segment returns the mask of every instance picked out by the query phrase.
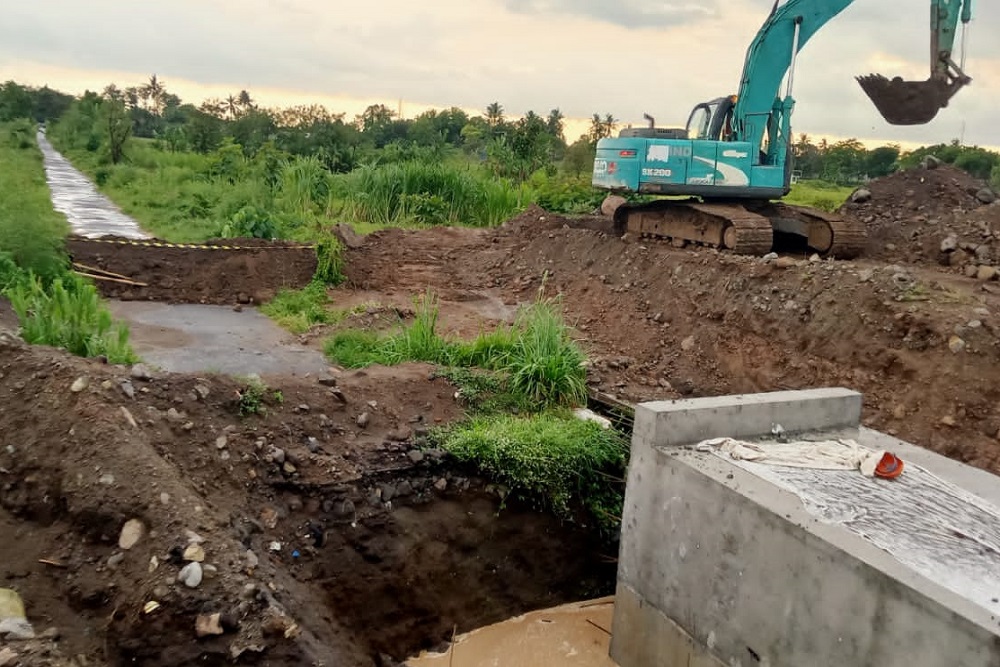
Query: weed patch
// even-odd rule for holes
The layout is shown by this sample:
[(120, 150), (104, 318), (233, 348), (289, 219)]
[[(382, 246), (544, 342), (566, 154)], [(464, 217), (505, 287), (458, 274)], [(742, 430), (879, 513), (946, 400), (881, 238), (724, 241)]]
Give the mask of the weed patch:
[(242, 388), (238, 392), (238, 398), (237, 407), (239, 415), (243, 417), (254, 415), (265, 415), (267, 411), (267, 402), (271, 401), (280, 405), (283, 401), (283, 393), (279, 390), (272, 391), (258, 376), (252, 375), (245, 378)]

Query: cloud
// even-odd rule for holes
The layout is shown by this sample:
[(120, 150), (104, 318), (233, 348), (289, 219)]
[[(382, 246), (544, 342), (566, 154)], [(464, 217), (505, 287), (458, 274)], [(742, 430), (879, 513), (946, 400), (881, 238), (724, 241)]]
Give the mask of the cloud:
[(628, 28), (637, 29), (692, 24), (715, 14), (719, 2), (691, 2), (687, 0), (669, 0), (658, 2), (651, 2), (643, 0), (621, 0), (615, 3), (609, 3), (603, 0), (504, 0), (504, 4), (509, 10), (519, 13), (567, 17), (584, 17)]
[[(646, 111), (665, 124), (683, 124), (695, 103), (737, 91), (746, 50), (773, 4), (772, 0), (682, 0), (645, 4), (637, 0), (614, 4), (596, 0), (436, 0), (433, 4), (396, 0), (371, 0), (367, 3), (331, 3), (320, 0), (181, 0), (132, 3), (125, 10), (120, 0), (47, 0), (11, 4), (0, 27), (0, 74), (21, 79), (32, 72), (75, 71), (90, 82), (95, 72), (124, 73), (121, 85), (136, 85), (155, 72), (166, 81), (191, 82), (211, 91), (266, 90), (272, 100), (283, 90), (298, 101), (312, 93), (317, 99), (354, 98), (394, 105), (401, 97), (412, 107), (431, 105), (480, 109), (497, 100), (513, 115), (559, 107), (569, 117), (585, 118), (596, 112), (640, 124)], [(796, 132), (935, 143), (959, 136), (964, 122), (967, 141), (1000, 146), (1000, 125), (995, 123), (994, 100), (1000, 98), (1000, 41), (989, 37), (1000, 32), (1000, 3), (979, 3), (967, 70), (975, 80), (932, 124), (915, 128), (887, 127), (853, 77), (873, 72), (926, 79), (929, 65), (928, 0), (858, 0), (815, 36), (802, 53), (796, 77)]]

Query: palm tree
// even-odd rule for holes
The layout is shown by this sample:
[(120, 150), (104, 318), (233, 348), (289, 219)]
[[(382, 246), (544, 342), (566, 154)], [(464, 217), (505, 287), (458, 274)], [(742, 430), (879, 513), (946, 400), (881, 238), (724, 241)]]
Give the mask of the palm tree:
[(162, 81), (154, 73), (148, 83), (140, 87), (139, 93), (144, 101), (148, 99), (152, 102), (152, 112), (158, 115), (162, 113), (163, 109), (163, 98), (166, 91)]
[(564, 140), (564, 123), (565, 117), (561, 110), (557, 108), (550, 111), (550, 112), (546, 122), (549, 133), (558, 139)]
[(244, 114), (247, 113), (255, 109), (255, 104), (247, 90), (241, 90), (238, 96), (238, 102)]
[(490, 127), (495, 129), (504, 123), (504, 107), (498, 102), (493, 102), (486, 108), (486, 117), (487, 123)]
[(239, 114), (239, 104), (237, 98), (230, 94), (225, 101), (225, 108), (231, 119), (236, 119)]

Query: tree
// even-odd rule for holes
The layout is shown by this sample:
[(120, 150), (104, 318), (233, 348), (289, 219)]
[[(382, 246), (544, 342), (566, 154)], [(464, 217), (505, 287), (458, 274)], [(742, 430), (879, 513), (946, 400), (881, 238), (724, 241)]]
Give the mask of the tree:
[(162, 115), (164, 106), (164, 96), (166, 92), (164, 84), (154, 73), (150, 78), (150, 80), (140, 88), (140, 92), (143, 99), (149, 101), (149, 105), (148, 109), (155, 115)]
[(494, 136), (499, 135), (506, 124), (503, 106), (498, 102), (493, 102), (486, 108), (485, 117), (488, 126), (491, 130)]
[(29, 89), (12, 81), (0, 85), (0, 121), (8, 121), (20, 118), (32, 118), (34, 103)]
[(871, 178), (878, 178), (886, 176), (893, 172), (900, 155), (900, 147), (894, 143), (886, 146), (878, 147), (868, 152), (865, 162), (865, 171), (867, 176)]
[(126, 107), (124, 93), (113, 84), (104, 89), (102, 108), (102, 115), (111, 159), (113, 164), (118, 164), (124, 157), (124, 145), (132, 131), (132, 119)]
[(564, 123), (565, 117), (560, 110), (557, 108), (550, 111), (546, 123), (548, 132), (557, 139), (564, 142), (565, 141), (564, 130)]
[(592, 115), (591, 126), (588, 132), (588, 138), (595, 145), (601, 139), (606, 138), (611, 136), (616, 126), (617, 121), (612, 114), (608, 114), (602, 119), (598, 113)]
[(241, 90), (237, 98), (238, 103), (244, 114), (256, 110), (256, 106), (247, 90)]

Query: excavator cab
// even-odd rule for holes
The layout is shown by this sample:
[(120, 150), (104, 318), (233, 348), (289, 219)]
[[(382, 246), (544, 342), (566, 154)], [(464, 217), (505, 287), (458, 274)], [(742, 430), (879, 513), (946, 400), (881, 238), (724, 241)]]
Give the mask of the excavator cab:
[(736, 100), (736, 96), (729, 96), (698, 104), (692, 111), (687, 122), (687, 137), (692, 140), (700, 140), (727, 141), (732, 131), (732, 118)]

